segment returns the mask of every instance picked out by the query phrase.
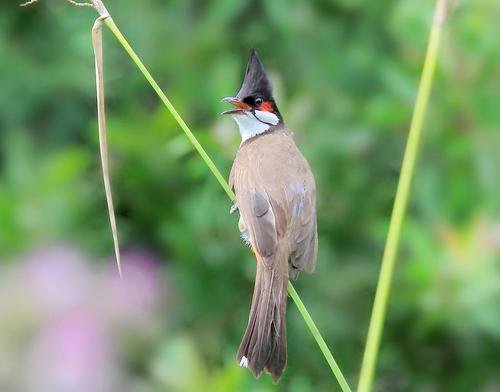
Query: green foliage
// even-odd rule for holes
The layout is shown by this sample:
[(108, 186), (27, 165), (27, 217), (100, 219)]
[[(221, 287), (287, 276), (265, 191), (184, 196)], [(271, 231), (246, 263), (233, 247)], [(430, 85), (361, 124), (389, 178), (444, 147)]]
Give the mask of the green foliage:
[[(239, 141), (234, 123), (217, 115), (223, 108), (218, 99), (237, 91), (249, 47), (256, 46), (273, 78), (279, 107), (314, 169), (318, 184), (320, 251), (317, 274), (300, 277), (297, 288), (351, 384), (355, 384), (393, 198), (432, 13), (433, 1), (226, 1), (109, 1), (108, 5), (117, 23), (223, 172), (227, 173)], [(500, 384), (497, 372), (500, 316), (498, 282), (500, 264), (499, 211), (500, 129), (497, 20), (498, 7), (488, 0), (458, 2), (446, 32), (409, 211), (380, 358), (377, 390), (495, 390)], [(161, 257), (172, 282), (176, 306), (165, 316), (171, 326), (140, 368), (148, 386), (173, 390), (306, 391), (335, 389), (331, 374), (295, 308), (289, 306), (289, 360), (287, 372), (277, 388), (265, 377), (257, 381), (234, 365), (234, 355), (247, 318), (254, 273), (253, 259), (238, 238), (235, 216), (230, 216), (228, 199), (115, 41), (105, 33), (105, 57), (112, 181), (123, 248), (146, 247)], [(74, 243), (96, 255), (112, 254), (112, 246), (98, 164), (93, 65), (89, 31), (95, 14), (54, 0), (21, 10), (11, 4), (0, 4), (0, 150), (0, 257), (7, 260), (30, 248), (57, 241)], [(176, 385), (174, 376), (188, 370), (192, 378)]]

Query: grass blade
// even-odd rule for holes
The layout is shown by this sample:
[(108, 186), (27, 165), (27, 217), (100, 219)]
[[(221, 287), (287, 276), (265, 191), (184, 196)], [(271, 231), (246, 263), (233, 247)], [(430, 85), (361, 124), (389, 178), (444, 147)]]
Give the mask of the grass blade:
[(310, 331), (315, 339), (331, 369), (337, 379), (342, 391), (346, 392), (350, 392), (351, 390), (348, 384), (327, 345), (310, 315), (297, 293), (292, 284), (288, 281), (288, 293), (292, 298)]
[(201, 145), (188, 126), (177, 111), (140, 59), (120, 31), (110, 16), (104, 22), (115, 36), (149, 83), (167, 108), (186, 135), (189, 140), (200, 155), (210, 170), (229, 197), (233, 200), (235, 196), (224, 178), (212, 160)]
[(109, 164), (106, 131), (105, 100), (104, 87), (103, 55), (102, 40), (102, 22), (107, 16), (101, 16), (96, 20), (92, 30), (92, 42), (94, 50), (95, 63), (96, 85), (98, 120), (98, 126), (100, 153), (103, 178), (109, 218), (113, 240), (117, 266), (120, 277), (122, 277), (122, 273), (118, 235), (111, 188), (109, 172)]
[(406, 211), (417, 155), (422, 133), (423, 124), (427, 108), (438, 56), (439, 45), (447, 7), (447, 0), (437, 0), (427, 51), (413, 114), (400, 177), (391, 218), (374, 302), (360, 375), (357, 392), (367, 392), (371, 390), (387, 307), (391, 286), (397, 251), (403, 222)]
[[(202, 158), (219, 183), (231, 200), (234, 200), (235, 196), (228, 184), (218, 169), (177, 111), (167, 97), (130, 45), (111, 18), (107, 18), (104, 22), (115, 36), (157, 94), (179, 125)], [(307, 325), (336, 377), (343, 392), (350, 392), (351, 390), (348, 385), (325, 342), (315, 324), (291, 283), (289, 281), (288, 286), (288, 291), (299, 310)]]

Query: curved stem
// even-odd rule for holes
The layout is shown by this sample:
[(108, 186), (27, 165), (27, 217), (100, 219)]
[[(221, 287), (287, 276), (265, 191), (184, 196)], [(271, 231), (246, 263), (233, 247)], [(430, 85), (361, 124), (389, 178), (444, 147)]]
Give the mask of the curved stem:
[(437, 61), (439, 45), (446, 10), (447, 0), (437, 0), (435, 14), (418, 92), (411, 124), (400, 177), (398, 185), (385, 248), (371, 317), (357, 392), (366, 392), (371, 391), (375, 369), (391, 286), (397, 251), (403, 222), (408, 202), (411, 184), (422, 133), (423, 123), (428, 105), (430, 93)]
[(291, 282), (288, 282), (288, 292), (294, 301), (308, 328), (315, 339), (323, 354), (331, 369), (338, 381), (343, 392), (350, 392), (351, 390), (348, 384), (336, 362), (332, 354), (310, 315), (297, 293)]
[[(219, 183), (231, 200), (234, 200), (235, 196), (228, 184), (216, 166), (175, 108), (132, 48), (111, 18), (107, 18), (104, 22), (115, 36), (157, 94), (179, 125), (211, 171)], [(344, 392), (349, 392), (351, 391), (340, 369), (334, 360), (332, 355), (315, 324), (291, 283), (289, 281), (288, 286), (288, 291), (300, 312), (327, 361)], [(98, 3), (102, 4), (101, 0), (93, 0), (94, 4)]]
[(179, 114), (165, 94), (130, 45), (117, 27), (112, 18), (108, 18), (104, 22), (119, 41), (143, 75), (150, 84), (186, 135), (194, 147), (200, 155), (217, 180), (231, 200), (235, 199), (235, 195), (218, 169), (212, 160), (201, 145), (188, 126)]
[(120, 251), (117, 228), (109, 173), (109, 163), (107, 143), (106, 130), (105, 102), (104, 83), (103, 57), (102, 36), (102, 25), (107, 16), (101, 15), (96, 20), (92, 29), (92, 41), (94, 50), (95, 64), (98, 120), (98, 130), (101, 162), (104, 186), (108, 209), (108, 213), (113, 240), (116, 260), (118, 271), (121, 279), (122, 273)]

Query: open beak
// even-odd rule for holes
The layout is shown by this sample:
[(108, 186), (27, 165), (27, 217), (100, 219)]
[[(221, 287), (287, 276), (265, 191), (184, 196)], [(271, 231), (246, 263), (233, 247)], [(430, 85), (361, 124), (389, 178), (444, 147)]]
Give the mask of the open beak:
[(226, 97), (221, 100), (221, 102), (227, 102), (233, 105), (234, 109), (227, 110), (221, 113), (222, 115), (227, 114), (235, 114), (244, 112), (251, 109), (250, 105), (247, 104), (243, 102), (239, 98), (235, 97)]

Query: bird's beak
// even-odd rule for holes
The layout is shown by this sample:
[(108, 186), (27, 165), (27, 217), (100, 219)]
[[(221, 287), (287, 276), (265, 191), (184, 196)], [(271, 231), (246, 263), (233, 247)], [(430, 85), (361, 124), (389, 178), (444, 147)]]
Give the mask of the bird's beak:
[(234, 109), (227, 110), (221, 113), (222, 114), (233, 114), (242, 113), (246, 111), (251, 109), (250, 105), (247, 104), (243, 102), (239, 98), (235, 97), (226, 97), (221, 100), (221, 102), (227, 102), (233, 105)]

